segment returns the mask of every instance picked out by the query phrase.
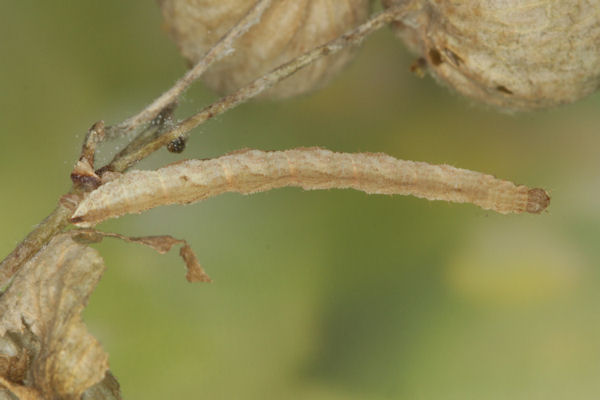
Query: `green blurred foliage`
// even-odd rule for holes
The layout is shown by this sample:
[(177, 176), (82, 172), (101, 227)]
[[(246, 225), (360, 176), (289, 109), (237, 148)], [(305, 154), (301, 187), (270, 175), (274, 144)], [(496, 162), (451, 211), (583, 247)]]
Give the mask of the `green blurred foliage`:
[[(101, 340), (126, 398), (297, 399), (565, 399), (591, 399), (600, 397), (600, 322), (599, 311), (600, 212), (597, 204), (600, 185), (599, 96), (546, 112), (510, 115), (469, 103), (427, 78), (420, 80), (408, 72), (412, 57), (387, 29), (367, 40), (355, 62), (322, 92), (282, 102), (251, 102), (218, 118), (195, 131), (183, 157), (207, 158), (240, 148), (279, 149), (319, 145), (333, 150), (385, 152), (400, 158), (450, 164), (489, 173), (524, 184), (549, 188), (553, 198), (548, 212), (538, 216), (499, 216), (468, 205), (456, 205), (404, 197), (369, 196), (353, 191), (304, 192), (291, 188), (252, 196), (226, 195), (187, 207), (168, 207), (102, 224), (101, 229), (132, 235), (168, 234), (189, 240), (215, 282), (210, 285), (189, 285), (184, 279), (184, 269), (176, 254), (160, 256), (143, 247), (107, 240), (97, 247), (109, 266), (84, 315), (90, 330)], [(163, 31), (157, 6), (152, 2), (107, 0), (102, 2), (21, 0), (0, 5), (0, 100), (1, 256), (5, 254), (52, 209), (69, 185), (68, 176), (87, 128), (99, 118), (114, 124), (145, 105), (184, 72), (184, 64)], [(216, 98), (197, 84), (185, 97), (177, 116), (185, 116)], [(158, 167), (182, 157), (162, 151), (140, 165), (144, 168)], [(101, 150), (100, 160), (107, 160), (120, 144), (108, 143)]]

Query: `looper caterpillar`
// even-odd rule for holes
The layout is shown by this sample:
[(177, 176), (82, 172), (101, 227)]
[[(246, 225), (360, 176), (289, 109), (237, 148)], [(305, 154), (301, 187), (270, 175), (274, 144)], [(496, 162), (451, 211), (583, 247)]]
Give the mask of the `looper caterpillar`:
[(133, 171), (126, 173), (94, 190), (79, 205), (70, 220), (79, 226), (88, 227), (107, 219), (130, 213), (138, 213), (157, 206), (171, 204), (187, 204), (228, 192), (247, 194), (288, 186), (302, 187), (307, 190), (337, 188), (351, 188), (374, 194), (395, 194), (410, 195), (431, 200), (443, 200), (460, 203), (472, 203), (482, 208), (502, 213), (539, 213), (548, 207), (550, 198), (544, 189), (533, 189), (485, 174), (446, 165), (431, 165), (426, 163), (400, 160), (381, 153), (338, 153), (319, 148), (305, 148), (285, 151), (240, 150), (211, 160), (188, 160), (175, 163), (155, 171)]

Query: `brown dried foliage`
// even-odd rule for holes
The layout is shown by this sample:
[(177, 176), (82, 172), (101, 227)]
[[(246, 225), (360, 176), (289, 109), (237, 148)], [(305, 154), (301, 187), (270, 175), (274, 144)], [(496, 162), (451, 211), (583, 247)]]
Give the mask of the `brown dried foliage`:
[[(23, 266), (6, 292), (0, 298), (0, 336), (15, 335), (21, 338), (30, 334), (33, 345), (21, 347), (19, 356), (4, 355), (9, 361), (9, 367), (2, 376), (8, 389), (20, 398), (49, 398), (78, 399), (86, 389), (103, 380), (108, 369), (108, 357), (96, 339), (88, 333), (80, 317), (90, 295), (101, 277), (105, 267), (97, 251), (73, 241), (69, 233), (55, 236), (45, 248)], [(14, 372), (20, 362), (18, 358), (32, 360), (27, 371)], [(23, 397), (24, 393), (32, 397)]]
[(184, 240), (174, 238), (168, 235), (137, 237), (129, 237), (115, 233), (103, 232), (92, 230), (76, 230), (71, 232), (74, 238), (80, 242), (87, 243), (95, 243), (99, 242), (105, 237), (117, 238), (128, 242), (141, 244), (150, 247), (159, 253), (164, 254), (170, 251), (174, 245), (181, 245), (180, 254), (186, 265), (187, 269), (186, 279), (191, 283), (198, 282), (213, 282), (203, 269), (196, 256), (189, 244)]

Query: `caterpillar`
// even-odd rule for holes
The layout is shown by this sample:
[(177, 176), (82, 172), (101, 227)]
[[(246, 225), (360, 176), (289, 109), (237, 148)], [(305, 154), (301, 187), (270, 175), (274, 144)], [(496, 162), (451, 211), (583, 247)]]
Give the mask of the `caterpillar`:
[(541, 213), (549, 204), (550, 198), (545, 190), (537, 188), (533, 189), (478, 172), (458, 168), (447, 165), (432, 165), (427, 163), (400, 160), (381, 153), (338, 153), (320, 148), (302, 148), (284, 151), (241, 150), (214, 159), (181, 161), (153, 171), (130, 171), (106, 183), (90, 193), (79, 205), (72, 216), (71, 222), (82, 227), (89, 227), (107, 219), (131, 213), (138, 213), (162, 205), (192, 203), (227, 192), (249, 194), (287, 186), (301, 187), (307, 190), (338, 188), (351, 188), (373, 194), (390, 194), (410, 195), (431, 200), (442, 200), (459, 203), (472, 203), (482, 208), (504, 214), (513, 213)]

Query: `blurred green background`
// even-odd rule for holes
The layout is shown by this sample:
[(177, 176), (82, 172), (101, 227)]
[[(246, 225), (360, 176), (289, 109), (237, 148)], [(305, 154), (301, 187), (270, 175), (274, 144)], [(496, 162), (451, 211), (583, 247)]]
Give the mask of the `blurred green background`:
[[(278, 149), (318, 145), (334, 150), (384, 152), (397, 157), (469, 168), (551, 191), (553, 203), (544, 215), (499, 216), (472, 206), (426, 201), (408, 197), (369, 196), (356, 191), (306, 191), (286, 189), (251, 196), (225, 195), (190, 206), (166, 207), (102, 224), (99, 228), (130, 235), (170, 234), (189, 241), (215, 282), (209, 285), (188, 284), (176, 253), (161, 256), (146, 248), (109, 240), (97, 246), (108, 268), (85, 313), (85, 321), (110, 355), (111, 368), (120, 381), (125, 398), (290, 399), (595, 399), (600, 397), (600, 271), (600, 210), (597, 203), (600, 192), (600, 95), (551, 111), (513, 115), (501, 114), (462, 99), (428, 79), (418, 79), (407, 70), (413, 58), (386, 28), (367, 40), (355, 62), (323, 91), (287, 101), (249, 103), (197, 129), (182, 156), (161, 151), (139, 167), (152, 168), (183, 158), (209, 158), (243, 147)], [(140, 109), (184, 72), (184, 63), (162, 29), (159, 11), (154, 1), (64, 1), (20, 0), (0, 5), (0, 176), (2, 184), (0, 215), (0, 257), (4, 257), (53, 207), (69, 186), (69, 174), (88, 126), (100, 119), (113, 124)], [(198, 84), (186, 95), (178, 115), (185, 116), (216, 98)], [(121, 144), (104, 145), (99, 158), (106, 161)]]

